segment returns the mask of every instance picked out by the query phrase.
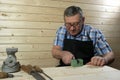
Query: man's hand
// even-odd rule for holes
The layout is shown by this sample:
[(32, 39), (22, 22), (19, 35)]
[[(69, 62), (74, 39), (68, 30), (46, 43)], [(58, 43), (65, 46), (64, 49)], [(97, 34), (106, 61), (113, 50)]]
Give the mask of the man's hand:
[(57, 59), (63, 59), (61, 60), (65, 63), (63, 64), (70, 64), (72, 59), (73, 58), (74, 58), (73, 54), (71, 52), (67, 51), (63, 51), (61, 47), (59, 46), (53, 46), (52, 51), (53, 58), (54, 57)]
[(93, 57), (92, 57), (90, 62), (86, 63), (88, 64), (98, 66), (104, 66), (106, 63), (106, 61), (104, 57), (99, 56), (95, 56)]
[(71, 61), (74, 56), (73, 55), (73, 54), (67, 51), (62, 51), (62, 60), (64, 63), (65, 64), (70, 64)]

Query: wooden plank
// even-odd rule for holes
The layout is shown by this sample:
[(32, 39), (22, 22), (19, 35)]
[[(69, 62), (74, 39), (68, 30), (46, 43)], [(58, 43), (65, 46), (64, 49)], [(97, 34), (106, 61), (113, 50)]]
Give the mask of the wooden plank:
[[(44, 7), (30, 6), (26, 6), (22, 5), (24, 6), (18, 5), (14, 5), (4, 4), (0, 4), (0, 11), (3, 12), (10, 12), (15, 13), (13, 12), (18, 13), (30, 13), (41, 14), (56, 15), (62, 15), (63, 16), (64, 9), (62, 8)], [(85, 10), (83, 10), (85, 14), (86, 17), (90, 16), (93, 17), (110, 18), (114, 18), (115, 19), (120, 18), (120, 14), (118, 13), (104, 12), (100, 12)]]
[[(22, 0), (18, 1), (12, 0), (0, 0), (1, 3), (4, 4), (2, 3), (11, 4), (22, 5), (35, 6), (39, 6), (54, 7), (65, 8), (71, 5), (74, 5), (79, 6), (83, 9), (90, 10), (99, 11), (114, 12), (120, 12), (120, 11), (119, 7), (107, 6), (91, 4), (86, 4), (75, 2), (64, 2), (60, 1), (46, 0), (35, 0), (37, 1), (31, 0)], [(87, 2), (89, 2), (88, 0)]]
[(12, 12), (23, 13), (29, 13), (42, 14), (48, 14), (51, 15), (49, 14), (56, 15), (63, 15), (63, 13), (64, 9), (62, 8), (46, 7), (40, 6), (32, 6), (18, 5), (4, 4), (0, 4), (0, 11), (3, 12), (10, 12), (14, 13)]
[(36, 43), (41, 44), (39, 43), (43, 44), (48, 43), (48, 44), (53, 43), (53, 41), (55, 37), (0, 37), (0, 44), (13, 44), (11, 43), (18, 44), (16, 43), (20, 44), (24, 44), (24, 43), (26, 44), (33, 43), (31, 44)]
[(45, 21), (49, 22), (47, 21), (54, 22), (63, 22), (63, 17), (62, 17), (58, 15), (52, 15), (38, 14), (27, 14), (23, 13), (25, 14), (21, 13), (7, 13), (5, 12), (3, 13), (4, 12), (0, 13), (0, 19), (3, 20), (13, 20), (26, 21)]
[(120, 33), (116, 32), (112, 32), (112, 35), (111, 32), (106, 31), (102, 31), (105, 36), (106, 37), (113, 38), (117, 38), (115, 37), (120, 38)]
[[(45, 30), (31, 29), (1, 29), (0, 32), (0, 36), (13, 36), (26, 37), (51, 37), (55, 36), (56, 32), (56, 30)], [(112, 32), (112, 33), (111, 35), (111, 31), (102, 31), (106, 38), (107, 37), (115, 37), (113, 38), (118, 37), (120, 37), (120, 33), (117, 33), (120, 31), (116, 32)]]
[[(114, 49), (113, 50), (115, 57), (116, 60), (116, 57), (120, 57), (120, 51), (118, 51)], [(119, 50), (120, 50), (120, 49), (119, 48)]]
[[(96, 5), (94, 4), (98, 5), (102, 5), (115, 6), (120, 6), (120, 1), (118, 0), (113, 0), (115, 1), (111, 0), (88, 0), (90, 1), (86, 0), (60, 0), (66, 2), (66, 1), (71, 2), (77, 2), (85, 4), (91, 4)], [(60, 1), (58, 0), (53, 0), (56, 1)]]
[(119, 41), (120, 38), (107, 38), (105, 39), (109, 42), (108, 43), (112, 44), (116, 44), (116, 45), (120, 43), (120, 39)]
[[(10, 20), (15, 21), (38, 21), (36, 22), (40, 21), (53, 22), (63, 22), (63, 17), (58, 15), (51, 15), (37, 14), (30, 14), (16, 13), (8, 13), (4, 12), (3, 14), (3, 11), (0, 15), (0, 19), (2, 20), (6, 20), (10, 21), (8, 20), (12, 21)], [(91, 24), (89, 23), (100, 24), (120, 24), (120, 20), (118, 19), (109, 19), (101, 18), (91, 17), (87, 17), (85, 22)]]
[[(25, 52), (21, 52), (18, 50), (19, 51), (15, 53), (15, 54), (18, 60), (19, 59), (27, 59), (25, 60), (32, 59), (49, 59), (47, 58), (52, 59), (53, 58), (52, 55), (51, 51), (46, 52), (48, 51), (44, 52), (40, 51), (42, 52), (29, 52), (31, 51)], [(0, 57), (1, 55), (0, 59), (5, 59), (7, 57), (7, 53), (5, 52), (1, 53), (0, 52)]]
[[(46, 36), (51, 37), (55, 36), (56, 32), (56, 30), (46, 30), (32, 29), (1, 29), (0, 32), (0, 36), (17, 36), (21, 37), (19, 36), (26, 37), (48, 37)], [(102, 31), (105, 36), (108, 37), (120, 37), (120, 33), (117, 33), (120, 31), (116, 32), (117, 31), (112, 32), (112, 35), (111, 33), (110, 35), (111, 31)]]
[(58, 65), (58, 60), (54, 59), (34, 59), (32, 60), (19, 60), (21, 64), (26, 64), (39, 65), (41, 67), (56, 67), (54, 66)]
[(87, 10), (83, 11), (86, 18), (89, 17), (99, 18), (112, 19), (118, 19), (119, 21), (120, 17), (120, 13), (112, 13), (106, 12), (102, 12), (92, 11)]
[(54, 66), (58, 65), (58, 61), (55, 59), (35, 59), (31, 60), (19, 60), (21, 64), (28, 65), (26, 64), (39, 65), (41, 67), (56, 67)]
[(51, 51), (52, 47), (53, 44), (39, 44), (35, 43), (37, 44), (0, 44), (0, 52), (6, 52), (6, 48), (12, 48), (13, 47), (18, 48), (19, 51), (23, 51), (27, 52), (28, 51), (34, 52), (37, 51), (35, 52), (42, 51)]
[(0, 28), (9, 28), (22, 29), (51, 29), (49, 30), (54, 29), (60, 28), (58, 27), (60, 26), (64, 23), (49, 22), (35, 22), (21, 21), (4, 21), (0, 20)]
[(56, 30), (49, 30), (35, 29), (1, 29), (0, 32), (0, 36), (18, 36), (29, 37), (27, 36), (34, 37), (40, 37), (43, 36), (41, 37), (48, 36), (52, 36), (50, 37), (55, 36)]
[(116, 25), (120, 24), (120, 20), (118, 19), (119, 20), (113, 19), (109, 19), (101, 18), (97, 18), (87, 17), (85, 21), (85, 23), (90, 24), (105, 25)]
[[(21, 21), (0, 21), (0, 27), (1, 29), (6, 28), (10, 28), (14, 29), (12, 28), (19, 29), (48, 29), (46, 30), (50, 29), (51, 31), (51, 29), (56, 30), (62, 25), (63, 25), (63, 23), (49, 22), (35, 22)], [(101, 24), (103, 25), (99, 24), (93, 24), (95, 23), (91, 24), (90, 25), (103, 31), (114, 31), (112, 32), (117, 31), (117, 32), (120, 31), (119, 26), (119, 25), (114, 24), (116, 25), (107, 25)]]
[(120, 30), (120, 29), (119, 25), (113, 24), (115, 25), (101, 25), (95, 24), (91, 24), (92, 26), (103, 31), (107, 31), (111, 32), (109, 31), (114, 32), (119, 32)]
[[(111, 47), (114, 53), (115, 52), (115, 55), (118, 55), (119, 53), (118, 52), (120, 52), (120, 46), (119, 45), (110, 44)], [(117, 53), (116, 53), (117, 52)], [(119, 56), (120, 56), (120, 55)]]

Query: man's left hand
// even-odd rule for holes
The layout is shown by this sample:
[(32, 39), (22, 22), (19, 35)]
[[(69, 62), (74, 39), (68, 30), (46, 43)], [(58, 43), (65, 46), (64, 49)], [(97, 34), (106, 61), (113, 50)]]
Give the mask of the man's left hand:
[(106, 61), (104, 57), (99, 56), (95, 56), (93, 57), (92, 57), (90, 62), (86, 63), (88, 64), (98, 66), (104, 66), (106, 63)]

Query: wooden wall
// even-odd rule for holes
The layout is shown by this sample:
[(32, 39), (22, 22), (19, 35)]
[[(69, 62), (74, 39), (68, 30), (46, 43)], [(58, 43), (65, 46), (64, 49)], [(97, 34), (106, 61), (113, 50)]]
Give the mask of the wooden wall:
[(28, 64), (39, 65), (43, 67), (54, 66), (56, 65), (58, 61), (51, 56), (51, 50), (56, 31), (57, 30), (59, 26), (63, 24), (63, 12), (65, 8), (71, 5), (73, 5), (80, 6), (83, 10), (85, 14), (86, 18), (86, 23), (89, 24), (93, 25), (95, 27), (100, 29), (104, 33), (116, 56), (116, 61), (111, 65), (114, 67), (120, 69), (120, 63), (119, 65), (120, 59), (120, 10), (120, 0), (0, 0), (0, 64), (2, 64), (3, 60), (6, 59), (6, 48), (10, 47), (14, 47), (18, 48), (19, 52), (17, 53), (16, 54), (18, 61), (22, 64)]

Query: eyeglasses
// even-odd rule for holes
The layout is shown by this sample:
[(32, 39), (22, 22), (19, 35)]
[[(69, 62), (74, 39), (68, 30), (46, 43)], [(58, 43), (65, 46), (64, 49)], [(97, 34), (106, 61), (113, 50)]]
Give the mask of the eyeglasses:
[(65, 23), (65, 26), (68, 28), (72, 27), (71, 26), (75, 27), (79, 26), (81, 21), (79, 22), (69, 23)]

